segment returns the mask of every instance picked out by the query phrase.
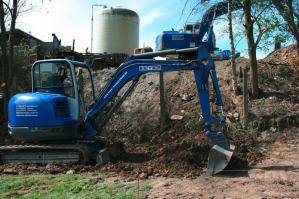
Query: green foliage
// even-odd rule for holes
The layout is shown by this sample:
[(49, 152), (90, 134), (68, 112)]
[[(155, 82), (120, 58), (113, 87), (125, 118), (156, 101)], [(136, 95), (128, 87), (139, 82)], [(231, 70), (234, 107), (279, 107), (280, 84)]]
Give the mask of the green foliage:
[(232, 122), (230, 126), (228, 127), (227, 127), (226, 131), (227, 131), (229, 136), (232, 137), (244, 137), (245, 139), (249, 137), (255, 137), (257, 136), (258, 128), (257, 130), (258, 126), (259, 118), (256, 118), (255, 120), (249, 121), (245, 124), (244, 122), (240, 121), (236, 121)]
[(152, 189), (152, 185), (148, 184), (144, 184), (141, 189), (141, 192), (147, 192), (151, 190)]
[(258, 132), (259, 122), (260, 122), (259, 118), (257, 118), (251, 121), (250, 121), (245, 124), (242, 122), (238, 121), (234, 121), (226, 130), (228, 138), (234, 145), (239, 148), (239, 152), (244, 152), (243, 154), (241, 153), (237, 155), (240, 156), (244, 156), (246, 157), (250, 154), (245, 154), (248, 153), (244, 151), (247, 151), (256, 150), (256, 148), (259, 144), (258, 143), (258, 138), (260, 135), (259, 130)]
[(187, 118), (186, 121), (187, 126), (191, 128), (194, 132), (198, 132), (202, 129), (204, 125), (202, 121), (197, 117), (189, 117), (191, 118)]
[(40, 183), (40, 180), (34, 177), (30, 178), (21, 179), (16, 179), (10, 178), (12, 179), (6, 179), (0, 178), (1, 180), (0, 188), (0, 192), (2, 192), (14, 190), (18, 189), (23, 186), (32, 186), (34, 184)]
[(37, 52), (38, 46), (30, 47), (27, 45), (23, 45), (25, 46), (16, 46), (14, 47), (15, 51), (14, 56), (14, 63), (16, 67), (18, 76), (16, 76), (17, 80), (17, 85), (21, 87), (24, 91), (30, 91), (31, 89), (31, 65), (36, 61), (37, 57)]
[(269, 48), (273, 48), (273, 45), (276, 37), (277, 38), (282, 42), (289, 42), (292, 38), (292, 37), (289, 31), (285, 22), (273, 5), (272, 3), (267, 3), (264, 1), (259, 1), (261, 0), (254, 2), (252, 9), (253, 9), (252, 14), (256, 19), (255, 20), (254, 33), (255, 31), (255, 37), (258, 37), (259, 32), (263, 31), (264, 30), (265, 31), (261, 40), (258, 46), (257, 45), (258, 49), (265, 51), (269, 50)]
[[(262, 36), (259, 42), (258, 41), (257, 49), (261, 50), (265, 52), (269, 51), (269, 50), (273, 49), (274, 43), (276, 38), (283, 43), (287, 43), (292, 41), (293, 39), (292, 35), (289, 30), (283, 18), (279, 14), (274, 5), (270, 1), (256, 0), (252, 0), (251, 14), (254, 19), (254, 33), (255, 41), (257, 41), (260, 33), (263, 32)], [(242, 39), (246, 38), (246, 34), (245, 29), (243, 25), (245, 22), (243, 10), (237, 10), (232, 13), (233, 21), (233, 29), (235, 41), (235, 46), (237, 46)], [(215, 23), (219, 24), (220, 30), (222, 35), (228, 35), (228, 29), (227, 20), (224, 16), (216, 20)], [(243, 3), (243, 0), (233, 0), (236, 2)], [(215, 2), (209, 1), (210, 3)]]
[[(83, 175), (78, 174), (74, 175), (64, 175), (52, 176), (48, 175), (44, 176), (36, 176), (16, 177), (4, 176), (0, 177), (0, 198), (56, 198), (115, 198), (119, 199), (126, 198), (134, 198), (137, 194), (137, 188), (135, 187), (135, 183), (126, 184), (119, 182), (110, 184), (102, 182), (96, 183), (92, 183), (94, 178), (98, 178), (99, 176), (89, 175)], [(144, 185), (140, 187), (139, 194), (141, 196), (152, 189), (152, 186), (148, 184), (144, 184)], [(104, 178), (102, 176), (99, 178)]]
[(259, 108), (263, 108), (261, 107), (265, 106), (265, 98), (260, 98), (262, 99), (258, 99), (257, 104), (259, 107)]

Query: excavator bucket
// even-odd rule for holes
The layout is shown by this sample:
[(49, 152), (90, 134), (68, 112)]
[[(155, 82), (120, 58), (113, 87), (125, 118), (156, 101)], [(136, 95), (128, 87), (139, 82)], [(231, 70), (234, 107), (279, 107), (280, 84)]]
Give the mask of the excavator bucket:
[(232, 149), (233, 151), (235, 147), (234, 145), (230, 145), (230, 150), (228, 150), (225, 149), (217, 145), (214, 145), (210, 151), (208, 159), (208, 174), (210, 175), (214, 175), (222, 171), (228, 164), (233, 154)]

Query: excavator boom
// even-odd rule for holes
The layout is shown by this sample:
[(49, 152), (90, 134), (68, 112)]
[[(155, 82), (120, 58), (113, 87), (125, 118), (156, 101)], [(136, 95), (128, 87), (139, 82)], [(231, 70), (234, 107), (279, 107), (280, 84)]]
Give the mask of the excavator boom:
[[(213, 59), (204, 47), (195, 48), (176, 50), (169, 50), (152, 53), (148, 53), (130, 57), (127, 61), (122, 64), (114, 74), (112, 79), (107, 84), (97, 99), (94, 105), (87, 113), (85, 119), (85, 123), (87, 131), (86, 134), (89, 137), (93, 137), (97, 133), (96, 129), (100, 129), (105, 123), (101, 123), (102, 126), (98, 128), (95, 122), (96, 117), (117, 94), (122, 87), (129, 81), (133, 81), (128, 90), (131, 90), (136, 84), (140, 76), (147, 73), (178, 71), (193, 71), (197, 88), (199, 100), (205, 126), (204, 131), (207, 136), (211, 139), (213, 147), (209, 155), (208, 172), (212, 175), (217, 173), (223, 170), (229, 162), (232, 155), (231, 146), (222, 131), (213, 131), (211, 126), (217, 126), (223, 129), (224, 121), (223, 104), (220, 92)], [(181, 52), (187, 52), (190, 51), (197, 51), (197, 60), (187, 62), (179, 61), (174, 61), (146, 59), (144, 58), (151, 58), (156, 56)], [(213, 119), (210, 106), (209, 79), (211, 80), (216, 98), (216, 103), (221, 111), (220, 117)], [(123, 95), (119, 102), (122, 103), (127, 95)], [(113, 113), (109, 112), (108, 117)]]

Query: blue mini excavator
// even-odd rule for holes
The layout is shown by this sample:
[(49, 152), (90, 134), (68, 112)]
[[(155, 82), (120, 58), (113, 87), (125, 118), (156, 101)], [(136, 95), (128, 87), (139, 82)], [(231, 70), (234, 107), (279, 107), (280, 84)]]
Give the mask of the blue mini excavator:
[[(97, 138), (105, 124), (134, 88), (143, 74), (159, 72), (180, 71), (193, 71), (198, 93), (199, 101), (205, 126), (204, 131), (205, 135), (210, 138), (212, 147), (209, 155), (208, 168), (208, 173), (212, 175), (222, 171), (230, 161), (233, 149), (223, 132), (224, 120), (223, 105), (217, 79), (214, 61), (209, 52), (210, 43), (198, 41), (196, 48), (172, 49), (135, 55), (131, 56), (119, 66), (108, 82), (101, 91), (99, 95), (95, 97), (91, 69), (88, 64), (64, 59), (54, 59), (35, 62), (32, 67), (32, 92), (19, 94), (12, 97), (9, 102), (9, 134), (21, 144), (14, 145), (0, 146), (0, 162), (5, 163), (86, 163), (92, 161), (105, 164), (109, 159), (108, 155), (115, 156), (106, 149), (110, 147), (101, 140)], [(154, 57), (175, 54), (191, 53), (195, 53), (197, 57), (193, 60), (155, 60)], [(216, 103), (220, 110), (216, 118), (211, 110), (210, 93), (209, 86), (212, 86), (216, 97)], [(203, 26), (206, 32), (212, 27)], [(201, 30), (201, 34), (205, 31)]]

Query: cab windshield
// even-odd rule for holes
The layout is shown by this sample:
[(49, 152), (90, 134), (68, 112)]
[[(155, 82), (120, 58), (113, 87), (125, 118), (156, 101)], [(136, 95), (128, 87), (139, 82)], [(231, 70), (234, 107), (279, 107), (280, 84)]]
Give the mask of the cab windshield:
[(68, 96), (74, 97), (74, 93), (73, 82), (69, 65), (65, 62), (46, 62), (44, 63), (39, 63), (35, 65), (33, 74), (34, 76), (34, 91), (42, 92), (46, 92), (60, 94)]

